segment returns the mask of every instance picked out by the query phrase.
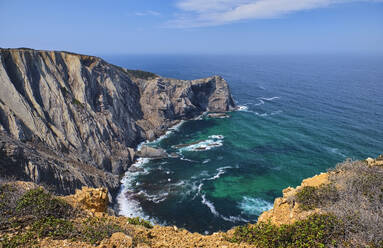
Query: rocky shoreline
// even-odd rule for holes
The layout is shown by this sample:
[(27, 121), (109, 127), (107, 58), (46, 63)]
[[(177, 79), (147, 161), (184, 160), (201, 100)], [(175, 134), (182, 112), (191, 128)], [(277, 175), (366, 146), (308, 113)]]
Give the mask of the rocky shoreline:
[(113, 198), (118, 193), (121, 175), (137, 160), (137, 145), (146, 140), (151, 141), (166, 133), (168, 129), (183, 120), (193, 119), (205, 112), (212, 112), (224, 117), (225, 112), (234, 110), (235, 106), (228, 84), (222, 77), (216, 76), (195, 80), (181, 80), (165, 78), (148, 72), (129, 70), (110, 64), (98, 57), (55, 51), (43, 51), (21, 48), (23, 49), (0, 49), (0, 147), (0, 174), (5, 177), (29, 181), (43, 185), (58, 194), (70, 194), (83, 186), (108, 188)]

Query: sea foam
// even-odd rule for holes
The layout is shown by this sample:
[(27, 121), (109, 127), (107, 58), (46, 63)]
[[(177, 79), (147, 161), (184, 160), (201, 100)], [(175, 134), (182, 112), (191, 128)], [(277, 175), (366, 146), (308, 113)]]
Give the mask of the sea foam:
[(263, 212), (269, 210), (273, 208), (273, 204), (260, 198), (256, 198), (245, 196), (244, 196), (238, 206), (242, 211), (244, 214), (254, 216), (258, 216)]
[(210, 139), (203, 140), (189, 145), (181, 148), (178, 150), (183, 151), (204, 151), (219, 147), (223, 145), (223, 141), (224, 137), (223, 135), (212, 135), (208, 137)]

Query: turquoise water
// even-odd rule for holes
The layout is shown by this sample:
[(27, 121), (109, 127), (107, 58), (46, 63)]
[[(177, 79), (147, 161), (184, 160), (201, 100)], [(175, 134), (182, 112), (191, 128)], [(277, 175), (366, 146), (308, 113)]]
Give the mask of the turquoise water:
[[(135, 171), (127, 172), (119, 199), (121, 213), (127, 215), (138, 215), (158, 223), (183, 227), (189, 230), (204, 233), (227, 229), (248, 222), (255, 222), (261, 212), (272, 207), (273, 200), (280, 196), (283, 188), (300, 184), (301, 180), (324, 171), (347, 158), (361, 159), (383, 153), (383, 57), (349, 56), (163, 56), (153, 56), (123, 56), (105, 57), (108, 61), (128, 68), (148, 70), (163, 76), (187, 79), (192, 79), (218, 74), (224, 77), (230, 85), (234, 98), (241, 107), (241, 111), (232, 112), (229, 119), (210, 119), (205, 117), (199, 120), (188, 121), (174, 130), (166, 137), (152, 144), (178, 154), (178, 158), (147, 161), (140, 160), (134, 167)], [(173, 147), (180, 144), (191, 144), (182, 148)], [(197, 149), (211, 145), (208, 150)]]

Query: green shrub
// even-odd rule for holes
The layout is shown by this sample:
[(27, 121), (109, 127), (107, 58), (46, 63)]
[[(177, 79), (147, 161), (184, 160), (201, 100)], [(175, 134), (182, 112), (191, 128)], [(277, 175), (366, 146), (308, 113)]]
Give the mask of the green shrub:
[(74, 237), (75, 233), (75, 229), (73, 225), (70, 221), (62, 219), (60, 219), (52, 217), (47, 217), (33, 223), (31, 227), (31, 231), (36, 234), (37, 237), (41, 238), (46, 237), (50, 237), (54, 239), (66, 239)]
[(72, 100), (72, 104), (74, 104), (80, 107), (84, 108), (84, 104), (81, 103), (78, 99), (74, 98)]
[(80, 240), (91, 243), (92, 244), (97, 244), (105, 238), (106, 238), (110, 237), (113, 233), (118, 232), (122, 232), (127, 233), (127, 231), (122, 228), (118, 225), (112, 222), (105, 218), (90, 217), (85, 220), (78, 228)]
[(325, 214), (315, 214), (304, 220), (295, 222), (294, 224), (277, 226), (267, 223), (262, 222), (256, 225), (250, 225), (237, 227), (231, 240), (233, 242), (244, 242), (252, 244), (258, 247), (273, 248), (277, 247), (302, 248), (306, 248), (324, 247), (327, 245), (334, 245), (342, 240), (344, 235), (344, 229), (340, 220), (336, 216)]
[(159, 76), (153, 73), (139, 70), (127, 70), (127, 72), (129, 75), (129, 76), (137, 78), (142, 79), (148, 80), (149, 79), (158, 77)]
[[(69, 204), (47, 192), (41, 188), (37, 188), (21, 193), (17, 189), (9, 185), (0, 185), (0, 206), (2, 211), (9, 208), (8, 212), (1, 212), (0, 219), (0, 247), (9, 248), (22, 246), (27, 247), (32, 247), (37, 244), (36, 240), (48, 237), (55, 239), (71, 239), (97, 244), (102, 240), (109, 237), (116, 232), (123, 232), (128, 234), (128, 230), (123, 228), (109, 219), (92, 217), (87, 218), (81, 224), (74, 219), (82, 214), (81, 210), (74, 210)], [(135, 223), (143, 225), (149, 225), (143, 220), (136, 219)]]
[(37, 242), (33, 233), (29, 231), (27, 231), (27, 232), (19, 234), (14, 235), (11, 237), (7, 236), (9, 235), (4, 235), (2, 238), (0, 235), (0, 247), (7, 248), (15, 248), (28, 245), (28, 247), (36, 247), (34, 246), (38, 243)]
[(153, 226), (150, 222), (145, 220), (138, 217), (134, 217), (136, 218), (128, 218), (128, 223), (134, 225), (139, 225), (143, 226), (147, 228), (152, 228)]
[(29, 191), (22, 196), (17, 202), (16, 210), (18, 215), (22, 215), (26, 214), (31, 215), (38, 219), (42, 219), (47, 217), (64, 218), (72, 217), (73, 211), (72, 206), (62, 200), (55, 197), (50, 193), (46, 192), (41, 188), (37, 188)]

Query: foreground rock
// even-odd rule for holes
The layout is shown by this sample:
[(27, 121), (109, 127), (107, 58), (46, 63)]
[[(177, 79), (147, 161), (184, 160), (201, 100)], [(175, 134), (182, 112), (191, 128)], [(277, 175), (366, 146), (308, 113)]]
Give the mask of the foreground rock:
[(49, 185), (58, 193), (64, 194), (73, 193), (75, 189), (85, 185), (93, 187), (107, 187), (113, 195), (117, 190), (119, 182), (118, 176), (125, 171), (134, 160), (136, 145), (145, 140), (152, 140), (165, 133), (167, 129), (182, 120), (193, 118), (206, 111), (221, 112), (232, 110), (235, 106), (226, 81), (218, 76), (189, 81), (164, 78), (149, 72), (133, 71), (112, 65), (99, 58), (66, 52), (48, 51), (38, 51), (30, 49), (0, 49), (0, 174)]
[[(97, 247), (101, 248), (130, 247), (152, 248), (195, 247), (235, 248), (240, 247), (332, 247), (381, 247), (383, 240), (383, 208), (381, 195), (383, 171), (382, 166), (368, 166), (366, 162), (347, 160), (328, 172), (303, 180), (301, 185), (295, 188), (288, 188), (283, 191), (283, 197), (275, 200), (274, 209), (263, 213), (257, 223), (235, 228), (225, 233), (220, 232), (209, 235), (203, 235), (175, 227), (154, 226), (138, 218), (117, 217), (106, 214), (107, 192), (105, 188), (94, 189), (85, 187), (73, 195), (62, 197), (59, 201), (37, 185), (29, 182), (17, 182), (5, 183), (0, 181), (0, 212), (1, 216), (0, 221), (0, 246), (27, 247), (34, 245), (41, 247)], [(25, 219), (24, 211), (28, 211), (28, 215)]]
[[(89, 188), (85, 187), (81, 190), (77, 190), (75, 194), (60, 198), (71, 205), (65, 206), (57, 203), (56, 197), (50, 198), (42, 197), (45, 195), (44, 191), (38, 191), (33, 194), (40, 199), (36, 206), (27, 206), (31, 213), (29, 218), (39, 218), (23, 228), (15, 228), (5, 225), (0, 229), (0, 247), (12, 244), (18, 247), (60, 247), (83, 248), (87, 247), (110, 248), (172, 248), (176, 247), (189, 248), (201, 247), (212, 248), (246, 248), (251, 246), (245, 243), (241, 244), (232, 243), (227, 240), (227, 234), (221, 232), (210, 235), (203, 235), (174, 227), (150, 226), (145, 225), (139, 219), (111, 216), (106, 213), (107, 192), (105, 188)], [(16, 192), (22, 192), (16, 194), (16, 202), (32, 189), (42, 189), (32, 183), (18, 182), (0, 183), (0, 192), (7, 195)], [(63, 207), (68, 209), (73, 206), (72, 215), (62, 215)], [(0, 197), (0, 206), (12, 204), (8, 199)], [(32, 228), (37, 225), (42, 221), (48, 221), (37, 231)], [(10, 219), (19, 225), (17, 211), (14, 216)], [(47, 208), (46, 212), (40, 210), (42, 201)], [(48, 208), (54, 204), (55, 212)], [(57, 222), (62, 225), (53, 226), (54, 230), (50, 228)], [(67, 227), (76, 228), (68, 232)], [(37, 211), (44, 216), (38, 215), (34, 216)], [(8, 213), (0, 212), (1, 216)]]
[(383, 166), (383, 155), (378, 156), (376, 159), (370, 158), (370, 157), (365, 160), (369, 166)]
[(304, 211), (300, 208), (300, 204), (293, 199), (299, 190), (306, 186), (317, 187), (329, 183), (328, 179), (329, 175), (326, 173), (322, 173), (322, 174), (303, 180), (301, 185), (295, 188), (289, 187), (283, 190), (283, 197), (277, 198), (275, 199), (273, 209), (264, 212), (258, 217), (258, 222), (269, 222), (276, 225), (291, 224), (299, 220), (302, 220), (315, 213), (319, 213), (322, 211), (318, 208), (308, 211)]

